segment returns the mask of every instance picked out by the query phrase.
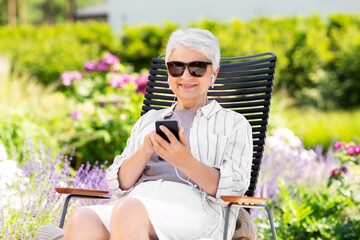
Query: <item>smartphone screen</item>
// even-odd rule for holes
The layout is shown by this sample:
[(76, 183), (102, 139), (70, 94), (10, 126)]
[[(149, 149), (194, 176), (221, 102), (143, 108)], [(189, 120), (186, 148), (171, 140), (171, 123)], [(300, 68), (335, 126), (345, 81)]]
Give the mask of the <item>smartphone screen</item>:
[(167, 141), (170, 142), (166, 135), (161, 131), (159, 127), (162, 125), (163, 125), (169, 129), (179, 141), (179, 131), (178, 124), (177, 120), (169, 119), (165, 120), (160, 120), (156, 121), (155, 126), (156, 124), (156, 133), (158, 134)]

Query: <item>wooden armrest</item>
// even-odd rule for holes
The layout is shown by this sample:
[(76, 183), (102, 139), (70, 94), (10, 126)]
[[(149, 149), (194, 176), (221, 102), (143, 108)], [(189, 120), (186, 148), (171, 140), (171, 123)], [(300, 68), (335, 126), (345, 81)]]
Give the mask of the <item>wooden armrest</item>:
[(87, 196), (98, 196), (103, 197), (107, 195), (108, 195), (109, 192), (108, 191), (92, 190), (85, 189), (67, 188), (55, 188), (56, 192), (60, 193), (61, 194), (71, 194)]
[(264, 204), (266, 202), (266, 198), (249, 197), (243, 196), (220, 196), (221, 199), (226, 202), (249, 204)]

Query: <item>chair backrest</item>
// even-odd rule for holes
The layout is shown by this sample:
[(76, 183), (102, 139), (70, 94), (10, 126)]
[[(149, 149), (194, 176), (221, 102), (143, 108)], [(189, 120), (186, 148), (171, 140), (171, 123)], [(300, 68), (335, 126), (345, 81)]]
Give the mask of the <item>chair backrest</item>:
[[(254, 196), (256, 186), (263, 154), (268, 121), (270, 104), (276, 63), (276, 57), (274, 53), (270, 52), (246, 56), (229, 58), (221, 58), (220, 67), (220, 71), (216, 80), (214, 88), (209, 88), (208, 95), (209, 100), (214, 99), (219, 102), (222, 107), (233, 110), (244, 115), (252, 126), (253, 140), (254, 149), (253, 150), (253, 157), (251, 177), (251, 182), (249, 188), (245, 194), (247, 196)], [(169, 88), (167, 81), (168, 77), (165, 64), (164, 55), (157, 58), (153, 58), (152, 62), (142, 109), (142, 115), (152, 109), (161, 109), (170, 107), (174, 100), (174, 94)]]

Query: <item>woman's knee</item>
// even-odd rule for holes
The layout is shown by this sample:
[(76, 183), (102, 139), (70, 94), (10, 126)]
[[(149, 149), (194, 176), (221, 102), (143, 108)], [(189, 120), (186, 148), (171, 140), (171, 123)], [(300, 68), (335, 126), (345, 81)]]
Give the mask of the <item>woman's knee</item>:
[(146, 210), (142, 203), (138, 200), (134, 198), (128, 197), (130, 198), (123, 198), (114, 208), (112, 213), (111, 222), (112, 234), (128, 235), (132, 235), (134, 234), (142, 236), (137, 239), (144, 239), (143, 237), (149, 238), (149, 237), (154, 237), (155, 233)]
[(67, 221), (65, 232), (64, 239), (89, 239), (89, 229), (91, 229), (91, 239), (109, 239), (109, 233), (96, 213), (90, 209), (86, 208), (78, 208), (72, 213)]

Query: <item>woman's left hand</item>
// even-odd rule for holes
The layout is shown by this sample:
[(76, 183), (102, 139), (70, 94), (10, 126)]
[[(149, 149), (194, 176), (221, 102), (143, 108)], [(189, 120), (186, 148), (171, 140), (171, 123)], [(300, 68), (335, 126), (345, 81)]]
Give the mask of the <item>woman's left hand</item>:
[(171, 142), (168, 142), (155, 132), (152, 136), (151, 140), (153, 144), (153, 148), (158, 155), (165, 160), (176, 167), (180, 166), (186, 162), (186, 160), (189, 160), (194, 157), (191, 153), (189, 145), (184, 132), (183, 128), (180, 128), (179, 133), (179, 141), (169, 129), (162, 125), (160, 126), (161, 132), (162, 130)]

